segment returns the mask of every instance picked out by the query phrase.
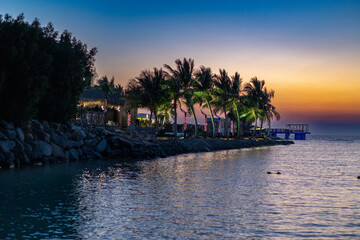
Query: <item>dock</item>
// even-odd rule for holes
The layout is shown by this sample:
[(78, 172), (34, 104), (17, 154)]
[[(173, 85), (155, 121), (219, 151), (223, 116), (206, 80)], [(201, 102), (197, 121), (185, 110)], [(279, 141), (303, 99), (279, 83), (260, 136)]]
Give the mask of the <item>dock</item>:
[(294, 139), (297, 140), (306, 140), (306, 135), (311, 133), (309, 129), (309, 125), (307, 124), (288, 124), (287, 123), (286, 128), (278, 128), (270, 129), (270, 135), (276, 137), (277, 137), (278, 134), (285, 134), (285, 139), (289, 139), (290, 138), (290, 134), (294, 134)]

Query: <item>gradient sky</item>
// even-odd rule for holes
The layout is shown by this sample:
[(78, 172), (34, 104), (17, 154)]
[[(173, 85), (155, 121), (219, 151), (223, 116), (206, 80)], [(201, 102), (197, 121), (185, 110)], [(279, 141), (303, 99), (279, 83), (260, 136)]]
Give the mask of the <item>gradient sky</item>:
[(97, 47), (96, 67), (98, 75), (115, 76), (116, 82), (126, 86), (129, 79), (139, 75), (141, 70), (160, 67), (165, 63), (173, 65), (175, 59), (185, 57), (194, 59), (197, 67), (204, 65), (211, 68), (217, 73), (219, 68), (224, 68), (232, 75), (238, 70), (245, 83), (255, 76), (266, 81), (267, 87), (276, 90), (274, 102), (283, 119), (279, 122), (274, 122), (274, 126), (284, 127), (286, 123), (310, 123), (315, 133), (360, 134), (360, 0), (268, 1), (264, 0), (240, 1), (147, 1), (135, 1), (55, 0), (51, 1), (37, 0), (9, 0), (0, 2), (0, 14), (9, 13), (14, 17), (23, 12), (27, 20), (32, 21), (36, 16), (44, 26), (50, 20), (58, 31), (68, 30), (90, 47)]

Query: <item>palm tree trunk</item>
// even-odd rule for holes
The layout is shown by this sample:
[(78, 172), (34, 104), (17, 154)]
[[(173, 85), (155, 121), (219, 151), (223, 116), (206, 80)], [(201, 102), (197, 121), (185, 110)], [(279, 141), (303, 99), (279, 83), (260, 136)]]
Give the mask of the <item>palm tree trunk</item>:
[(259, 132), (260, 130), (260, 136), (261, 136), (263, 124), (263, 119), (261, 119), (261, 124)]
[(174, 101), (174, 120), (173, 131), (176, 139), (177, 137), (177, 99), (175, 96)]
[(209, 110), (212, 123), (212, 129), (213, 131), (212, 136), (214, 139), (215, 135), (215, 131), (216, 133), (214, 120), (213, 115), (213, 114), (210, 104), (208, 100), (206, 100), (206, 103)]
[(194, 116), (195, 131), (195, 138), (199, 137), (198, 136), (198, 128), (197, 124), (198, 126), (197, 122), (197, 118), (194, 110), (193, 105), (191, 105), (190, 108), (191, 111), (193, 116)]
[(252, 138), (255, 138), (255, 136), (257, 125), (257, 117), (255, 117), (254, 130), (252, 134)]
[(224, 126), (225, 136), (227, 139), (228, 140), (229, 140), (228, 133), (227, 118), (226, 109), (226, 105), (224, 105), (223, 110), (224, 110), (225, 118), (225, 125)]
[(268, 130), (267, 135), (269, 138), (270, 134), (270, 120), (268, 117)]
[(159, 127), (159, 126), (157, 114), (157, 110), (154, 110), (155, 122), (155, 128), (158, 133)]
[(154, 113), (150, 110), (149, 124), (149, 127), (151, 127), (152, 123), (152, 113)]
[(237, 136), (239, 139), (241, 135), (240, 130), (240, 126), (241, 128), (240, 123), (240, 116), (237, 105), (235, 104), (237, 103), (234, 103), (236, 112), (237, 114), (237, 127), (238, 125), (237, 132)]

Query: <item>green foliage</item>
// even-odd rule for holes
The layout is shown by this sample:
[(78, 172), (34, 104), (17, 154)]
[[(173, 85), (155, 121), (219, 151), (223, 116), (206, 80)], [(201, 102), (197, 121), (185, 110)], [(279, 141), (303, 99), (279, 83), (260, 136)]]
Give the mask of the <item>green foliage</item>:
[(127, 97), (138, 107), (147, 108), (151, 113), (154, 113), (155, 119), (156, 129), (158, 129), (158, 108), (168, 100), (167, 96), (167, 92), (165, 88), (165, 72), (161, 69), (154, 68), (153, 71), (146, 70), (141, 72), (140, 76), (133, 79), (129, 82), (127, 89)]
[(59, 122), (63, 122), (71, 118), (75, 115), (79, 96), (85, 87), (90, 84), (95, 72), (94, 63), (95, 59), (96, 49), (87, 50), (87, 46), (73, 37), (68, 31), (64, 31), (60, 36), (54, 29), (51, 23), (42, 28), (37, 18), (30, 24), (24, 21), (24, 16), (20, 15), (15, 19), (6, 14), (5, 17), (0, 19), (0, 118), (15, 121), (27, 120), (35, 117), (41, 119)]
[(94, 85), (94, 89), (95, 88), (116, 97), (124, 97), (125, 94), (124, 91), (123, 87), (119, 84), (115, 85), (115, 80), (114, 76), (112, 77), (110, 81), (109, 81), (107, 76), (106, 75), (101, 78), (97, 80), (97, 84)]

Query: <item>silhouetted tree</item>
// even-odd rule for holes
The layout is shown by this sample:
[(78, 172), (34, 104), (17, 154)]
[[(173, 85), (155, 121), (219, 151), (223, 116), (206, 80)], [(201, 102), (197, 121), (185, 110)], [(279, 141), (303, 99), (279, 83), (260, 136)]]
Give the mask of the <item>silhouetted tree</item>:
[(0, 17), (0, 118), (6, 119), (14, 121), (19, 121), (37, 117), (41, 119), (54, 121), (63, 122), (75, 116), (77, 108), (78, 99), (85, 86), (89, 85), (95, 73), (94, 63), (95, 59), (96, 49), (88, 50), (86, 45), (74, 38), (68, 31), (64, 31), (60, 36), (54, 29), (53, 25), (50, 23), (43, 29), (36, 18), (31, 24), (24, 21), (24, 15), (22, 14), (15, 19), (6, 14), (4, 18)]

